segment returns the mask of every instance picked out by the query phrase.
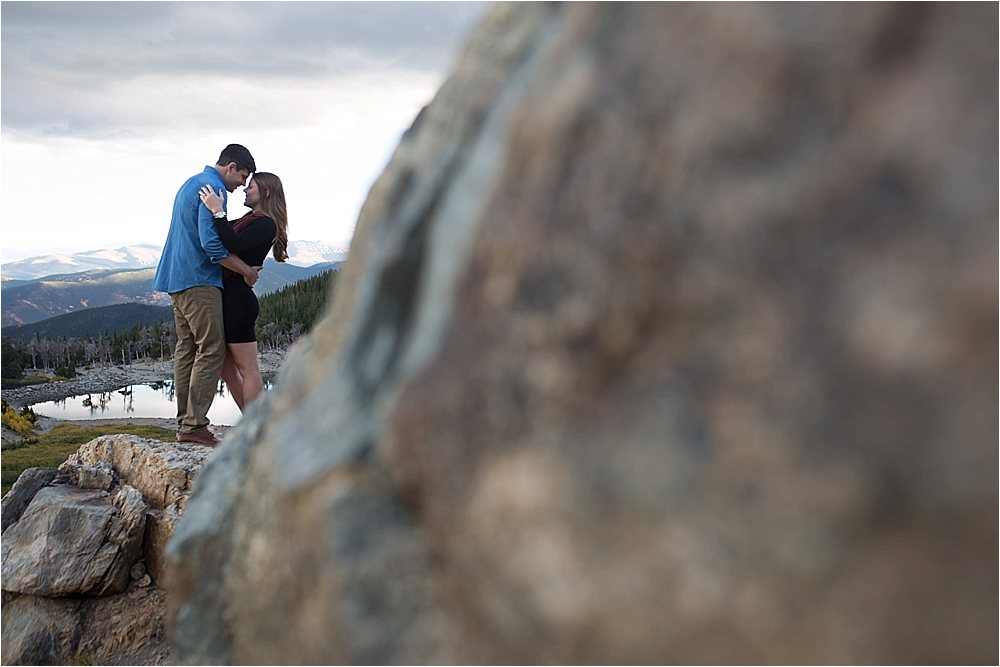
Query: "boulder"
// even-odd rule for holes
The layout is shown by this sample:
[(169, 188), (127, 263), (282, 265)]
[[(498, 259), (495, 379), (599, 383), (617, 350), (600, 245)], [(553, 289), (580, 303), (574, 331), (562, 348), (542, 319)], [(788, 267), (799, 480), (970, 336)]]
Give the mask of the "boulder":
[(81, 634), (81, 617), (79, 610), (82, 603), (79, 599), (55, 599), (32, 596), (7, 597), (5, 593), (2, 611), (3, 640), (0, 644), (2, 648), (2, 665), (15, 665), (73, 664)]
[(121, 592), (128, 581), (128, 572), (138, 555), (145, 527), (146, 505), (137, 489), (125, 485), (113, 496), (105, 491), (60, 485), (43, 488), (37, 493), (20, 520), (4, 533), (2, 548), (3, 591), (50, 597), (86, 594), (109, 595)]
[(497, 5), (472, 39), (453, 74), (407, 132), (362, 209), (351, 253), (325, 318), (289, 355), (276, 389), (250, 408), (202, 472), (167, 550), (174, 657), (181, 664), (316, 663), (993, 663), (998, 661), (997, 369), (997, 5), (585, 4)]
[(150, 508), (147, 514), (143, 549), (146, 565), (153, 580), (160, 583), (164, 575), (163, 555), (166, 543), (173, 535), (175, 526), (184, 510), (195, 477), (211, 452), (211, 448), (181, 443), (165, 443), (129, 435), (110, 435), (97, 438), (85, 444), (59, 468), (70, 482), (82, 485), (103, 479), (97, 471), (110, 470), (118, 480), (139, 490)]
[(18, 521), (38, 490), (49, 484), (57, 474), (56, 470), (44, 468), (29, 468), (22, 472), (9, 491), (2, 499), (2, 527), (3, 531)]
[(191, 489), (193, 480), (212, 450), (204, 446), (179, 443), (168, 443), (146, 439), (131, 434), (101, 436), (83, 445), (60, 466), (61, 471), (70, 474), (77, 468), (99, 467), (108, 466), (122, 482), (139, 490), (147, 504), (154, 509), (163, 509), (178, 503), (181, 512)]
[(67, 484), (84, 489), (98, 489), (107, 491), (119, 481), (113, 470), (107, 462), (101, 461), (94, 465), (64, 462), (57, 471), (58, 475), (54, 481), (58, 484)]
[(143, 540), (143, 553), (149, 574), (155, 582), (162, 582), (165, 576), (165, 568), (164, 555), (167, 543), (173, 537), (176, 526), (181, 517), (176, 503), (164, 509), (152, 509), (147, 512), (145, 534)]
[(6, 593), (2, 609), (3, 639), (2, 644), (2, 664), (9, 665), (83, 664), (134, 665), (170, 665), (168, 646), (165, 641), (164, 610), (166, 606), (165, 593), (160, 589), (140, 589), (144, 595), (135, 599), (128, 595), (97, 597), (50, 598), (25, 595), (8, 597)]
[(85, 444), (57, 470), (34, 469), (24, 472), (4, 500), (3, 579), (3, 664), (62, 664), (95, 661), (105, 664), (166, 664), (170, 661), (164, 627), (166, 596), (154, 583), (163, 576), (162, 552), (184, 507), (195, 475), (211, 450), (202, 446), (174, 445), (127, 435), (104, 436)]

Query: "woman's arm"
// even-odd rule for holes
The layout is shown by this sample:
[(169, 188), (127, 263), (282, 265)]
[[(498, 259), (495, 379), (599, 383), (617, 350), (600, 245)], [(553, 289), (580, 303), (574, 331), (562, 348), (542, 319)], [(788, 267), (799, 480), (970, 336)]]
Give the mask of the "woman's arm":
[[(273, 242), (276, 232), (276, 226), (271, 218), (264, 216), (253, 221), (238, 233), (233, 228), (231, 223), (224, 218), (214, 218), (215, 227), (223, 244), (230, 253), (239, 253), (261, 244)], [(209, 186), (205, 184), (199, 192), (201, 200), (213, 215), (223, 210), (223, 201), (220, 194), (216, 195)]]
[(217, 217), (217, 214), (223, 210), (222, 189), (217, 196), (209, 185), (204, 185), (199, 191), (199, 197), (205, 206), (213, 215), (213, 220), (215, 228), (224, 246), (229, 253), (235, 253), (239, 252), (237, 235), (233, 230), (231, 224), (223, 217)]
[(262, 244), (272, 242), (276, 232), (276, 225), (270, 217), (265, 216), (256, 219), (237, 233), (229, 222), (225, 220), (215, 220), (215, 226), (224, 245), (230, 253), (240, 253)]
[(236, 248), (237, 242), (236, 236), (231, 226), (227, 221), (224, 215), (218, 216), (224, 209), (223, 191), (220, 189), (218, 194), (215, 194), (212, 188), (206, 184), (199, 191), (199, 196), (206, 208), (212, 215), (214, 226), (222, 244), (229, 253), (239, 252)]
[(237, 233), (234, 230), (231, 223), (225, 219), (214, 218), (214, 222), (215, 228), (223, 244), (229, 252), (233, 254), (241, 252), (244, 248), (240, 248), (240, 240)]

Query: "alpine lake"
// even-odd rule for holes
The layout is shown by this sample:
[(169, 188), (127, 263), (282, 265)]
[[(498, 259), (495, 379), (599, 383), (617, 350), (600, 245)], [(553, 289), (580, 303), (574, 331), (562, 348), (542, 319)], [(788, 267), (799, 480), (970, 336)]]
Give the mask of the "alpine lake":
[[(176, 409), (174, 388), (172, 380), (151, 383), (130, 385), (114, 391), (85, 394), (31, 405), (33, 412), (55, 419), (69, 421), (78, 420), (145, 418), (176, 418)], [(208, 418), (212, 424), (232, 426), (238, 422), (242, 414), (224, 382), (220, 381), (215, 399), (208, 413)], [(273, 387), (273, 379), (264, 376), (265, 391)]]

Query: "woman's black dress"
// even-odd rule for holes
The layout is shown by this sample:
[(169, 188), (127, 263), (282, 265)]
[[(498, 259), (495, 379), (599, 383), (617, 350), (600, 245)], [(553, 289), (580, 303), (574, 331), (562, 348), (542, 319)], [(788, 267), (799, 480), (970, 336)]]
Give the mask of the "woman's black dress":
[[(256, 342), (255, 331), (255, 323), (259, 313), (259, 303), (252, 289), (246, 285), (242, 275), (226, 273), (223, 282), (223, 311), (226, 343)], [(276, 225), (272, 218), (264, 215), (253, 220), (245, 227), (238, 232), (234, 230), (231, 222), (223, 220), (216, 220), (215, 224), (221, 240), (231, 254), (235, 254), (249, 266), (262, 266), (265, 258), (270, 250), (276, 235)]]

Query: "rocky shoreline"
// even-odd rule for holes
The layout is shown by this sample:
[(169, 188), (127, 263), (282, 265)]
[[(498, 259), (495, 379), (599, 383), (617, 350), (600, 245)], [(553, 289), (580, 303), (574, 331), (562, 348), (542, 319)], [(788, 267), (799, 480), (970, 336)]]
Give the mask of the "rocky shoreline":
[[(3, 400), (16, 409), (44, 402), (89, 394), (96, 394), (114, 391), (130, 385), (169, 381), (173, 379), (173, 361), (158, 362), (135, 363), (127, 367), (115, 366), (108, 368), (80, 368), (75, 378), (38, 385), (0, 390)], [(173, 429), (177, 426), (173, 418), (148, 417), (131, 417), (102, 419), (68, 420), (75, 425), (90, 425), (118, 423), (151, 424)], [(262, 373), (266, 378), (276, 376), (284, 361), (286, 354), (285, 350), (260, 353), (259, 362)], [(64, 421), (40, 415), (35, 430), (43, 433)], [(3, 426), (0, 430), (0, 436), (4, 445), (22, 440), (20, 436)], [(210, 428), (219, 438), (229, 427), (213, 424)]]
[(129, 385), (166, 380), (172, 378), (172, 364), (169, 373), (156, 373), (144, 372), (140, 373), (120, 367), (100, 369), (81, 370), (76, 378), (43, 384), (7, 389), (3, 389), (0, 393), (6, 402), (16, 408), (43, 402), (83, 395), (114, 391)]
[[(107, 368), (80, 368), (75, 378), (37, 385), (0, 390), (3, 400), (15, 408), (20, 408), (26, 405), (83, 395), (114, 391), (130, 385), (169, 381), (173, 379), (173, 360), (162, 362), (156, 361), (140, 362), (127, 366), (114, 366)], [(259, 360), (262, 373), (266, 376), (277, 374), (285, 358), (285, 350), (260, 353)]]

